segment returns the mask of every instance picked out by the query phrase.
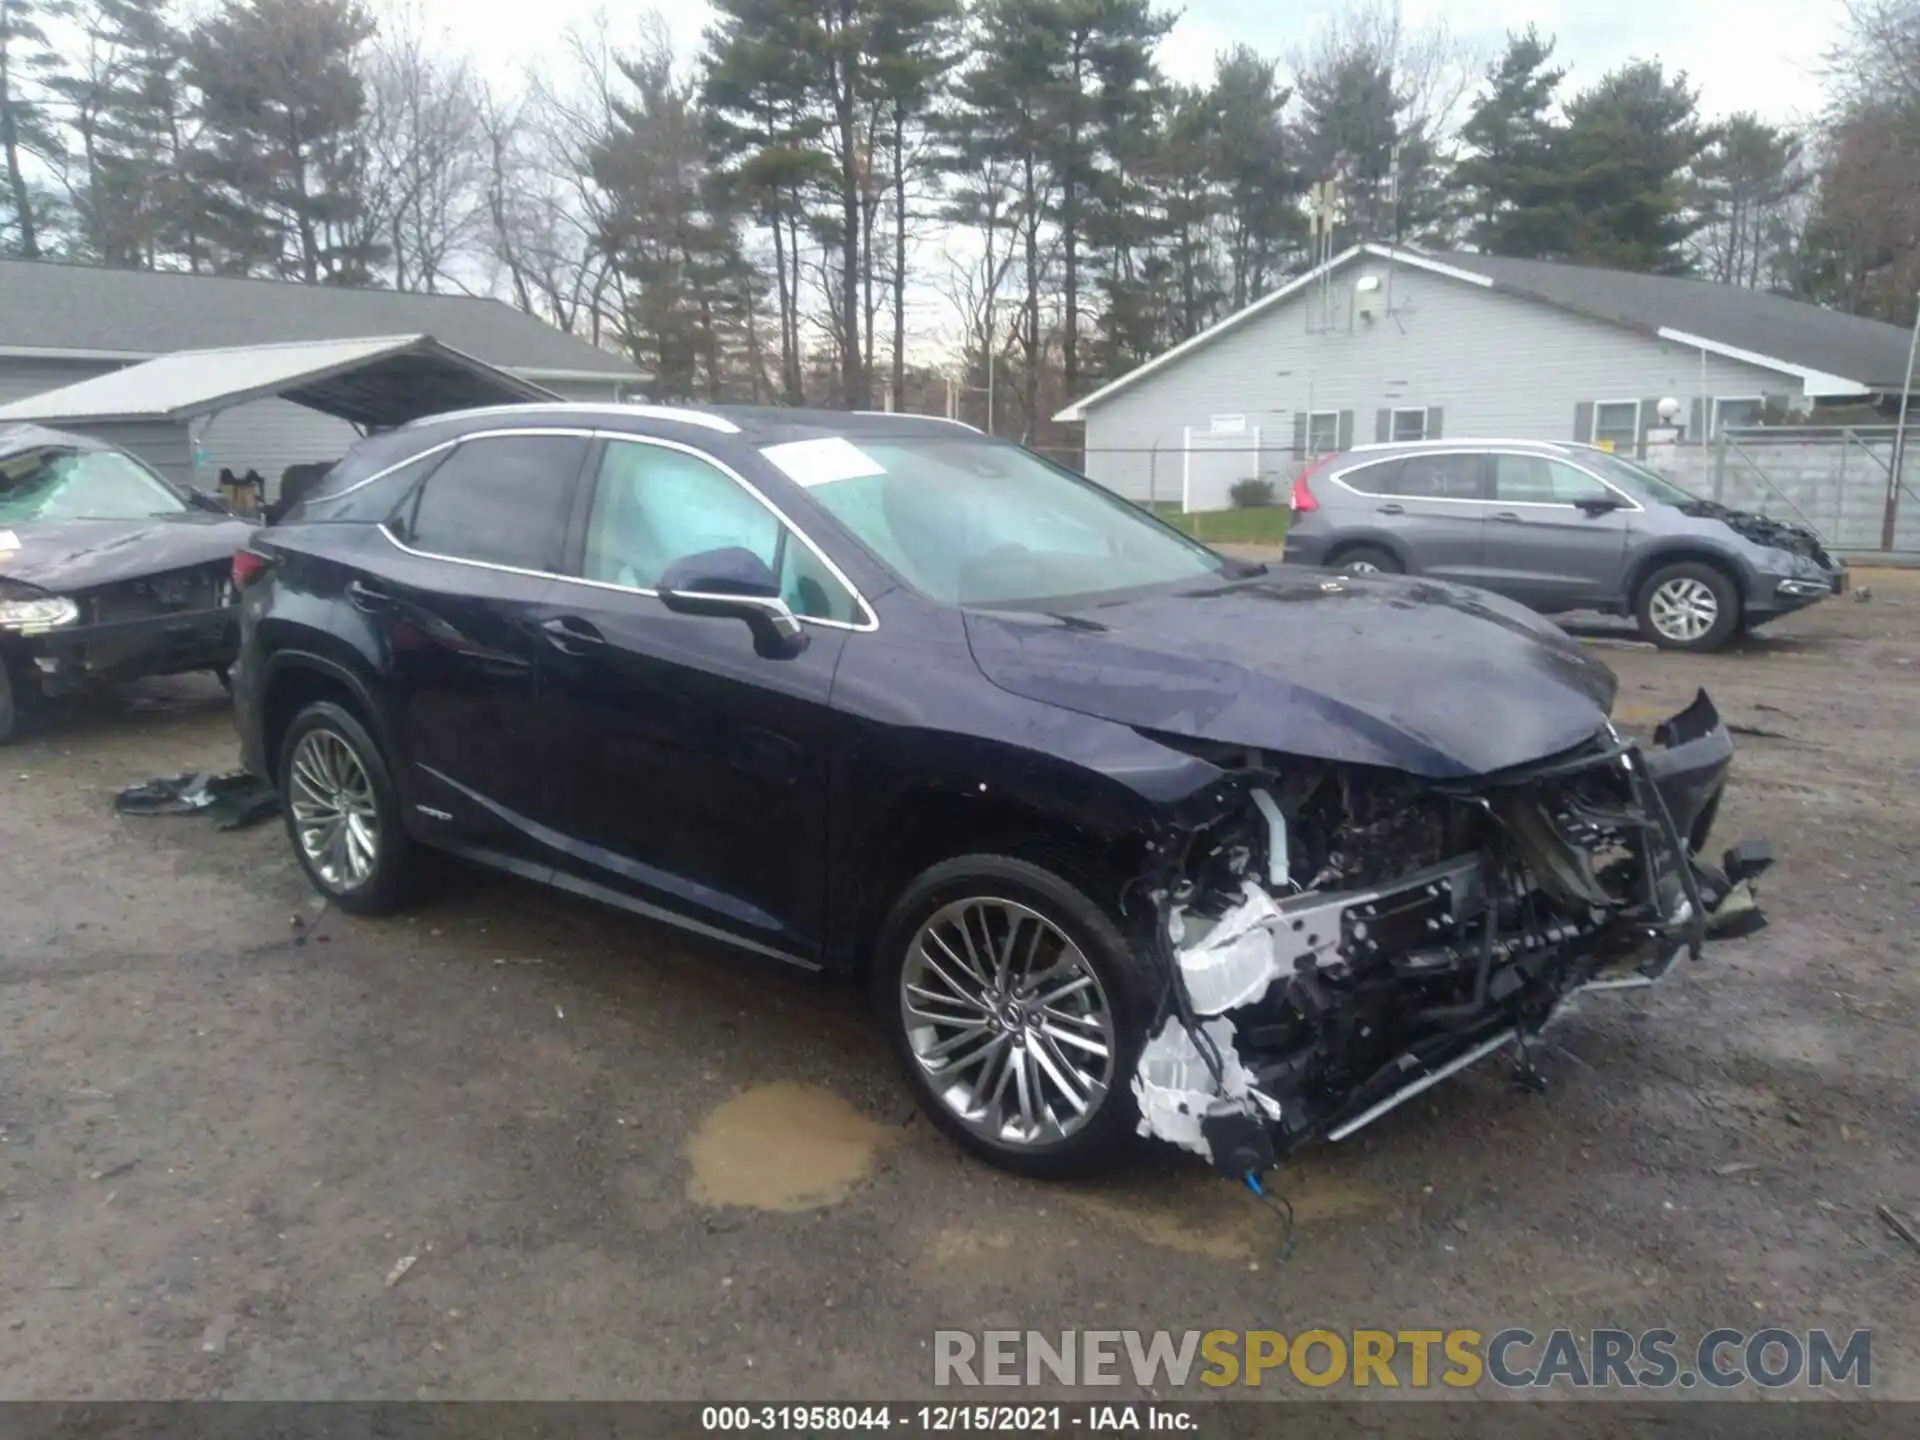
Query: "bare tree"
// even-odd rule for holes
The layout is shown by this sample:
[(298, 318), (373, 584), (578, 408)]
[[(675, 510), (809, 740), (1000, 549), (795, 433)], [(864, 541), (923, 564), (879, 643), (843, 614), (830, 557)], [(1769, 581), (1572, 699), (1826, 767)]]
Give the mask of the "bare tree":
[(476, 249), (484, 236), (488, 149), (481, 90), (465, 58), (442, 58), (452, 53), (448, 37), (426, 35), (417, 12), (408, 8), (385, 24), (371, 47), (366, 67), (369, 113), (364, 137), (368, 152), (368, 212), (384, 231), (396, 289), (432, 292), (458, 284), (459, 262)]

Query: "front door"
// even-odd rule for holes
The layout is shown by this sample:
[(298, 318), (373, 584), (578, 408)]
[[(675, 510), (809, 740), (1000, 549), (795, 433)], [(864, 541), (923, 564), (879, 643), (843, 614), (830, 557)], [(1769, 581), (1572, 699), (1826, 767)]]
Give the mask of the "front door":
[[(683, 923), (789, 957), (812, 958), (823, 928), (828, 754), (833, 727), (829, 702), (837, 661), (852, 634), (855, 603), (798, 535), (727, 471), (706, 457), (664, 442), (607, 437), (602, 446), (572, 568), (578, 578), (559, 582), (542, 673), (571, 848), (561, 864), (579, 879), (612, 888)], [(773, 659), (756, 652), (752, 633), (740, 619), (679, 615), (665, 608), (653, 588), (673, 561), (723, 547), (749, 548), (782, 578), (784, 596), (796, 614), (808, 618), (806, 647), (797, 654)]]
[(1547, 612), (1587, 607), (1617, 597), (1622, 582), (1631, 505), (1624, 497), (1587, 472), (1564, 461), (1539, 455), (1500, 453), (1489, 456), (1493, 473), (1493, 495), (1484, 536), (1489, 586)]
[(553, 819), (539, 783), (545, 729), (536, 688), (543, 650), (542, 607), (561, 562), (575, 485), (591, 442), (584, 434), (517, 434), (475, 438), (462, 443), (434, 469), (345, 585), (354, 620), (379, 634), (398, 714), (402, 793), (418, 829), (440, 842), (480, 846), (531, 859), (545, 859), (539, 832)]

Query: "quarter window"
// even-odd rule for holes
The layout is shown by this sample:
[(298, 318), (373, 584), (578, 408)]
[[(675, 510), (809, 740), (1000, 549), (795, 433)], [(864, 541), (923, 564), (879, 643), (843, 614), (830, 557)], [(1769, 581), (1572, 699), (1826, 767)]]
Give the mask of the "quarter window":
[(1532, 504), (1574, 504), (1581, 501), (1608, 497), (1612, 493), (1601, 482), (1568, 464), (1541, 456), (1498, 454), (1493, 457), (1494, 497), (1501, 502)]
[(1336, 478), (1345, 486), (1360, 493), (1370, 495), (1387, 495), (1397, 493), (1395, 482), (1401, 461), (1393, 460), (1360, 466), (1340, 473)]
[(1599, 402), (1594, 405), (1592, 443), (1608, 450), (1630, 454), (1637, 450), (1639, 442), (1640, 403), (1636, 400), (1610, 402)]
[(585, 437), (568, 435), (512, 435), (465, 441), (429, 476), (419, 494), (407, 534), (410, 545), (432, 554), (537, 571), (558, 570), (574, 482), (584, 461), (588, 442)]
[(1404, 497), (1457, 500), (1480, 500), (1485, 498), (1483, 485), (1484, 457), (1466, 452), (1411, 456), (1402, 461), (1395, 492)]
[(796, 614), (851, 623), (859, 619), (854, 599), (807, 545), (739, 482), (703, 458), (664, 446), (609, 439), (601, 462), (585, 540), (583, 572), (587, 579), (638, 589), (656, 589), (664, 572), (677, 561), (717, 549), (742, 548), (758, 556), (779, 579), (783, 599)]

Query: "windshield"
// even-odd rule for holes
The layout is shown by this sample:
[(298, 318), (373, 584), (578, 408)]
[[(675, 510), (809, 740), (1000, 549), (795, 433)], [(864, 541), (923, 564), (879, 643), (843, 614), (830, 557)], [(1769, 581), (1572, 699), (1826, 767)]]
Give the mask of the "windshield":
[(1643, 493), (1647, 497), (1667, 504), (1682, 506), (1698, 503), (1698, 497), (1653, 470), (1606, 452), (1599, 452), (1587, 458), (1608, 478)]
[(166, 483), (134, 458), (117, 451), (50, 448), (25, 451), (0, 459), (0, 522), (17, 523), (39, 520), (138, 519), (183, 512), (188, 506)]
[(959, 605), (1055, 601), (1078, 595), (1193, 580), (1223, 573), (1228, 562), (1098, 485), (1014, 446), (971, 435), (948, 437), (837, 438), (772, 446), (764, 452), (912, 588), (935, 600)]

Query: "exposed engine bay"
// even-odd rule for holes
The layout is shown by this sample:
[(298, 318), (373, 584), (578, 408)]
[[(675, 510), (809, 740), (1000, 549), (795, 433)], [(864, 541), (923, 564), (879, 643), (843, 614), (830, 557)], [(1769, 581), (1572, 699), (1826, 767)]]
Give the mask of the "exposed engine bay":
[(1213, 797), (1214, 819), (1168, 827), (1144, 886), (1154, 908), (1169, 988), (1133, 1081), (1143, 1131), (1195, 1151), (1234, 1175), (1258, 1172), (1304, 1140), (1342, 1138), (1464, 1066), (1538, 1033), (1578, 991), (1651, 984), (1685, 948), (1697, 958), (1708, 935), (1742, 932), (1762, 924), (1752, 885), (1771, 860), (1764, 844), (1736, 845), (1717, 866), (1701, 858), (1732, 753), (1728, 734), (1705, 694), (1660, 728), (1648, 751), (1608, 730), (1571, 755), (1466, 782), (1431, 782), (1384, 770), (1252, 753)]
[(1835, 568), (1834, 561), (1822, 545), (1817, 534), (1808, 528), (1772, 519), (1758, 513), (1734, 509), (1710, 500), (1699, 499), (1679, 507), (1683, 513), (1694, 517), (1720, 520), (1740, 535), (1758, 544), (1780, 549), (1809, 558), (1827, 569)]

